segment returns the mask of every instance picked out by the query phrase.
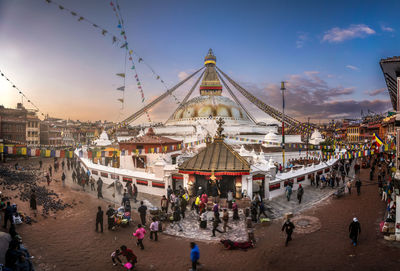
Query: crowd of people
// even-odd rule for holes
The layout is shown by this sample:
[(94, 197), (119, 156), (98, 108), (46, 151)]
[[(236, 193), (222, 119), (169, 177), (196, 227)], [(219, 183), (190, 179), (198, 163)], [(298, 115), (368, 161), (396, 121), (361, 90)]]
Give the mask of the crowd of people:
[[(195, 195), (189, 196), (188, 190), (180, 186), (174, 191), (169, 185), (166, 194), (162, 196), (160, 203), (160, 211), (163, 215), (154, 215), (148, 219), (149, 209), (142, 200), (137, 210), (141, 222), (136, 224), (133, 234), (137, 245), (141, 250), (145, 250), (145, 238), (155, 242), (159, 242), (159, 234), (162, 230), (162, 224), (161, 217), (165, 216), (171, 227), (183, 231), (181, 220), (186, 219), (188, 210), (197, 217), (199, 229), (210, 230), (212, 237), (223, 237), (223, 234), (232, 229), (231, 220), (245, 220), (248, 230), (248, 239), (252, 246), (255, 245), (254, 230), (252, 223), (257, 223), (268, 217), (262, 195), (257, 193), (251, 201), (250, 208), (244, 210), (244, 217), (239, 216), (239, 208), (231, 190), (227, 192), (226, 204), (220, 202), (219, 197), (210, 197), (200, 186)], [(138, 202), (138, 190), (135, 184), (127, 181), (124, 186), (122, 183), (116, 184), (116, 191), (122, 195), (121, 207), (114, 209), (110, 204), (107, 210), (102, 210), (101, 206), (97, 208), (95, 231), (103, 233), (103, 217), (107, 217), (107, 230), (114, 230), (118, 227), (131, 222), (132, 212), (131, 201)], [(3, 215), (3, 228), (8, 229), (12, 239), (6, 254), (5, 270), (34, 270), (31, 260), (32, 257), (22, 243), (22, 239), (16, 231), (13, 219), (14, 207), (2, 197), (0, 205)], [(352, 187), (354, 184), (360, 196), (362, 183), (359, 177), (360, 169), (359, 161), (351, 160), (341, 160), (328, 174), (311, 175), (311, 187), (322, 188), (346, 187), (347, 194), (351, 194)], [(103, 199), (103, 182), (100, 177), (96, 180), (91, 176), (90, 171), (85, 171), (78, 159), (69, 159), (58, 161), (55, 157), (53, 166), (49, 166), (45, 176), (47, 185), (51, 184), (54, 172), (62, 171), (61, 178), (64, 187), (67, 170), (71, 174), (73, 182), (81, 186), (83, 190), (88, 189), (96, 191), (98, 199)], [(379, 192), (383, 201), (387, 202), (388, 219), (393, 219), (395, 206), (392, 196), (394, 188), (391, 179), (392, 162), (390, 157), (378, 156), (368, 159), (367, 166), (371, 168), (370, 173), (370, 181), (377, 175)], [(134, 270), (139, 258), (134, 254), (133, 250), (125, 245), (122, 245), (111, 253), (111, 260), (114, 265), (121, 265), (128, 270)], [(358, 237), (361, 232), (361, 226), (356, 216), (349, 226), (350, 239), (355, 247), (358, 242)], [(196, 270), (199, 263), (200, 253), (198, 246), (193, 241), (190, 245), (190, 257), (192, 265), (192, 270)], [(282, 231), (286, 232), (285, 246), (291, 241), (295, 225), (288, 217), (282, 226)], [(32, 210), (36, 211), (37, 207), (35, 191), (33, 189), (29, 203)], [(300, 183), (297, 190), (297, 200), (300, 205), (304, 194), (304, 188)], [(288, 202), (293, 192), (293, 183), (288, 182), (285, 189)], [(355, 177), (348, 175), (353, 165)], [(38, 167), (43, 168), (43, 164), (40, 159)]]
[[(22, 237), (17, 233), (16, 228), (16, 224), (22, 223), (21, 221), (17, 221), (18, 213), (17, 206), (9, 201), (6, 202), (6, 196), (3, 194), (1, 194), (0, 209), (2, 213), (3, 225), (3, 230), (6, 231), (8, 230), (10, 237), (8, 248), (5, 255), (5, 263), (1, 270), (8, 271), (34, 271), (34, 267), (31, 260), (34, 258), (29, 252), (22, 242)], [(31, 206), (32, 208), (32, 201)]]

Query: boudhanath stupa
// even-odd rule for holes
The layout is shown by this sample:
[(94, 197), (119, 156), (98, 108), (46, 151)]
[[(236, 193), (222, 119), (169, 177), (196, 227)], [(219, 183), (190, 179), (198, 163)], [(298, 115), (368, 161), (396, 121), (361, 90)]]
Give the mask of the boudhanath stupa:
[[(188, 189), (189, 193), (194, 196), (200, 188), (211, 195), (216, 188), (220, 191), (222, 197), (226, 197), (228, 190), (232, 191), (237, 199), (244, 197), (253, 197), (254, 193), (260, 193), (267, 199), (284, 193), (285, 180), (290, 179), (296, 180), (299, 174), (299, 182), (310, 179), (310, 173), (319, 174), (332, 162), (311, 167), (302, 166), (300, 171), (291, 170), (278, 176), (276, 166), (288, 159), (294, 160), (304, 158), (307, 153), (296, 150), (287, 150), (284, 159), (280, 147), (282, 140), (277, 123), (269, 125), (257, 121), (232, 91), (233, 87), (266, 114), (285, 123), (293, 133), (285, 135), (285, 143), (303, 143), (301, 137), (312, 128), (288, 116), (261, 101), (238, 84), (216, 66), (216, 58), (211, 48), (204, 60), (204, 66), (175, 86), (123, 121), (120, 125), (126, 125), (144, 114), (152, 107), (202, 70), (203, 71), (177, 108), (163, 124), (143, 129), (136, 137), (118, 138), (119, 151), (112, 149), (100, 153), (95, 150), (86, 149), (81, 156), (82, 161), (92, 174), (101, 176), (104, 182), (110, 184), (117, 179), (121, 181), (135, 183), (140, 192), (156, 195), (164, 195), (168, 186), (175, 190), (180, 186)], [(112, 143), (104, 131), (94, 143), (94, 147), (108, 146)], [(315, 131), (311, 139), (318, 144), (322, 138), (318, 131)], [(199, 94), (191, 98), (197, 89)]]

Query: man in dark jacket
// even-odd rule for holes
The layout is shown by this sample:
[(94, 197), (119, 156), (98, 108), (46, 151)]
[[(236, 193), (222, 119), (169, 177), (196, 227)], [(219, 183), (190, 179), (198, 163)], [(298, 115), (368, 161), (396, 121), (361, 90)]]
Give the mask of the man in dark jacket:
[(173, 192), (173, 191), (170, 185), (168, 185), (167, 192), (167, 199), (170, 200), (170, 197)]
[(216, 231), (220, 233), (224, 233), (222, 231), (218, 229), (219, 224), (220, 222), (219, 218), (216, 217), (214, 213), (213, 223), (212, 234), (211, 238), (212, 237), (216, 237), (215, 233)]
[(138, 211), (140, 215), (141, 221), (141, 223), (144, 227), (146, 224), (146, 218), (147, 206), (144, 205), (143, 201), (140, 202), (140, 208), (139, 206)]
[(106, 213), (108, 220), (108, 230), (112, 230), (112, 229), (114, 225), (114, 214), (115, 212), (111, 205), (109, 205), (109, 207)]
[(293, 223), (291, 222), (289, 218), (288, 218), (285, 223), (284, 223), (282, 227), (282, 231), (286, 231), (287, 236), (285, 244), (286, 247), (288, 244), (288, 242), (292, 240), (291, 236), (295, 227)]
[(100, 206), (99, 205), (98, 210), (96, 217), (96, 233), (98, 230), (98, 225), (100, 224), (101, 229), (101, 233), (103, 233), (103, 211), (102, 211)]
[(12, 216), (13, 210), (10, 204), (10, 202), (7, 202), (7, 205), (5, 209), (4, 219), (4, 223), (3, 228), (7, 228), (7, 223), (9, 220), (11, 225), (13, 223)]
[(171, 229), (172, 227), (173, 229), (174, 225), (178, 225), (180, 233), (181, 232), (183, 231), (182, 227), (180, 223), (181, 217), (181, 212), (179, 206), (175, 206), (174, 208), (173, 215), (173, 220), (171, 224), (170, 225)]
[(132, 191), (133, 189), (132, 193), (133, 191), (133, 199), (135, 203), (137, 203), (138, 189), (136, 185), (137, 184), (133, 184)]
[(355, 217), (354, 216), (353, 220), (349, 226), (349, 230), (350, 234), (349, 236), (352, 241), (354, 247), (355, 246), (357, 245), (358, 237), (358, 236), (361, 232), (361, 227), (359, 222), (357, 218)]
[(5, 267), (10, 268), (10, 270), (15, 270), (15, 264), (18, 259), (18, 258), (21, 253), (18, 249), (18, 244), (15, 242), (11, 242), (9, 247), (5, 255)]
[(97, 180), (97, 185), (98, 199), (101, 197), (102, 198), (103, 198), (102, 191), (103, 182), (101, 178), (99, 176), (98, 182)]
[(361, 191), (360, 191), (362, 183), (361, 183), (360, 179), (357, 179), (356, 183), (355, 184), (357, 191), (357, 195), (359, 196)]
[(299, 187), (297, 191), (297, 198), (300, 205), (304, 192), (304, 190), (301, 184), (299, 184)]

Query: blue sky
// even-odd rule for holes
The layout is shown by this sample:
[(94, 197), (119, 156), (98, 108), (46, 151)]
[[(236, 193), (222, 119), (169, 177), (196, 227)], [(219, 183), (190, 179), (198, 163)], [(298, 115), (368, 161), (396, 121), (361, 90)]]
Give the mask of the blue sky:
[[(361, 109), (380, 112), (391, 108), (379, 62), (381, 58), (399, 55), (399, 41), (400, 22), (397, 18), (400, 2), (396, 1), (286, 1), (140, 1), (119, 0), (126, 27), (129, 44), (135, 52), (153, 67), (170, 88), (177, 83), (183, 76), (200, 67), (209, 48), (213, 48), (217, 58), (217, 65), (252, 92), (269, 104), (280, 109), (278, 85), (281, 80), (288, 81), (288, 112), (299, 118), (324, 119), (357, 116)], [(132, 73), (127, 73), (126, 106), (122, 111), (118, 99), (121, 93), (115, 90), (123, 82), (115, 74), (124, 71), (124, 50), (112, 44), (110, 37), (103, 37), (99, 30), (84, 22), (80, 22), (66, 11), (42, 0), (0, 0), (0, 69), (37, 104), (44, 113), (65, 118), (96, 120), (120, 120), (142, 106)], [(57, 2), (112, 32), (118, 34), (117, 22), (108, 0), (73, 1), (58, 0)], [(147, 101), (166, 91), (162, 84), (153, 78), (149, 69), (140, 62), (137, 67)], [(0, 79), (0, 104), (11, 107), (21, 100), (17, 92), (9, 86), (5, 80)], [(152, 110), (151, 115), (154, 120), (164, 120), (166, 114), (172, 113), (176, 103), (170, 98)], [(267, 116), (248, 103), (245, 103), (259, 120)], [(190, 88), (189, 84), (175, 94), (181, 100), (185, 92)]]

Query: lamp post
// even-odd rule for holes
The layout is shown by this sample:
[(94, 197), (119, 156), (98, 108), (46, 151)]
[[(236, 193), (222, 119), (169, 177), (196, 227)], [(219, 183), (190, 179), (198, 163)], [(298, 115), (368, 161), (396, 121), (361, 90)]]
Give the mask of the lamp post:
[(309, 147), (309, 143), (310, 129), (310, 117), (308, 117), (307, 132), (307, 145), (306, 158), (308, 162)]
[(284, 170), (285, 168), (285, 99), (284, 95), (285, 87), (285, 82), (283, 81), (281, 82), (282, 98), (282, 145), (281, 143), (282, 149), (282, 166)]

